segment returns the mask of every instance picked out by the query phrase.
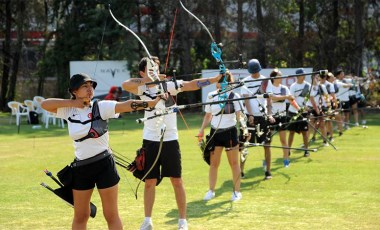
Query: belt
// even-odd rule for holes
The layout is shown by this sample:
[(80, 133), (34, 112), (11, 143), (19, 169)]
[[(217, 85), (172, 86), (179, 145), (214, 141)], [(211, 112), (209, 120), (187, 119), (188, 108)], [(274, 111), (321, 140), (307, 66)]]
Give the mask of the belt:
[(76, 160), (75, 158), (74, 162), (71, 163), (71, 167), (78, 167), (94, 163), (95, 162), (99, 161), (111, 155), (111, 153), (107, 150), (106, 150), (101, 153), (90, 158), (82, 160)]

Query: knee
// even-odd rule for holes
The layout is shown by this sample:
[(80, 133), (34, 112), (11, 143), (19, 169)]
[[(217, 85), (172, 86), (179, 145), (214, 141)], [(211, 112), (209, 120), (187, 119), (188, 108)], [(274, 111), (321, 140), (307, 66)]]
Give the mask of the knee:
[(120, 218), (117, 212), (109, 212), (103, 211), (103, 214), (107, 222), (107, 223), (111, 224), (120, 222)]
[(182, 187), (183, 185), (183, 183), (182, 178), (171, 178), (171, 182), (174, 187)]
[(155, 188), (157, 180), (158, 179), (146, 179), (145, 182), (145, 189), (150, 189)]
[(220, 162), (216, 160), (212, 160), (214, 161), (210, 161), (210, 168), (215, 169), (217, 170), (219, 166), (219, 164)]
[(75, 223), (79, 223), (84, 224), (82, 223), (87, 223), (88, 220), (90, 216), (90, 212), (89, 209), (87, 213), (87, 211), (83, 212), (75, 212), (74, 217), (74, 221)]
[(232, 170), (233, 169), (240, 169), (240, 167), (239, 160), (232, 160), (230, 164)]

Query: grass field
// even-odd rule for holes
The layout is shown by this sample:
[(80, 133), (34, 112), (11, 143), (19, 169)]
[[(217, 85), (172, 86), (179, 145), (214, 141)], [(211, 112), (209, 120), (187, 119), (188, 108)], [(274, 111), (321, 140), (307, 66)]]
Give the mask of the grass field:
[[(216, 198), (206, 203), (202, 199), (208, 188), (208, 166), (202, 159), (194, 137), (201, 124), (202, 114), (184, 114), (190, 128), (186, 129), (180, 117), (178, 118), (180, 142), (183, 159), (183, 174), (187, 195), (189, 229), (380, 229), (380, 148), (378, 142), (380, 130), (380, 114), (373, 114), (367, 117), (369, 129), (359, 127), (346, 131), (342, 137), (336, 137), (334, 144), (338, 149), (336, 152), (332, 147), (321, 147), (320, 139), (311, 147), (320, 147), (319, 151), (311, 154), (310, 158), (304, 158), (302, 152), (292, 152), (290, 168), (284, 168), (282, 164), (282, 149), (272, 149), (273, 160), (273, 180), (263, 181), (264, 173), (261, 166), (263, 155), (263, 148), (249, 148), (250, 154), (246, 164), (246, 179), (242, 180), (242, 200), (234, 203), (230, 202), (232, 188), (231, 175), (226, 156), (222, 158), (216, 192)], [(67, 130), (52, 126), (47, 129), (33, 129), (23, 120), (19, 135), (15, 125), (9, 125), (9, 115), (2, 113), (0, 117), (0, 229), (70, 229), (73, 210), (51, 193), (39, 184), (44, 181), (52, 187), (56, 187), (54, 182), (43, 173), (46, 168), (55, 173), (73, 160), (73, 148)], [(137, 201), (132, 191), (136, 188), (138, 181), (128, 172), (119, 168), (121, 177), (119, 202), (120, 212), (125, 229), (138, 229), (144, 217), (143, 210), (143, 185), (140, 186)], [(110, 130), (111, 147), (116, 151), (132, 159), (135, 154), (135, 150), (141, 145), (142, 125), (134, 123), (139, 114), (125, 114), (123, 118), (110, 121)], [(177, 229), (177, 213), (173, 190), (167, 178), (157, 188), (153, 217), (155, 229)], [(97, 217), (89, 220), (88, 229), (107, 229), (98, 193), (94, 192), (92, 202), (98, 206)], [(294, 146), (300, 146), (301, 136), (296, 136)], [(278, 136), (274, 136), (273, 145), (279, 145)]]

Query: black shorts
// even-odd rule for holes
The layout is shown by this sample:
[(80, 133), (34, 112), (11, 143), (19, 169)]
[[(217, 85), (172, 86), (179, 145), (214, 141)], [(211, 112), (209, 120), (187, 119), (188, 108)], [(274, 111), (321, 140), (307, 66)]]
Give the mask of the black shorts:
[[(174, 140), (172, 141), (167, 141), (163, 142), (161, 152), (158, 160), (151, 171), (146, 177), (146, 179), (152, 179), (156, 178), (158, 179), (164, 177), (173, 177), (177, 178), (181, 177), (182, 168), (181, 165), (181, 155), (178, 140)], [(160, 142), (155, 141), (143, 140), (143, 146), (145, 149), (145, 173), (151, 168), (157, 157), (158, 151), (159, 153)]]
[(349, 101), (341, 101), (340, 104), (341, 109), (345, 112), (349, 112), (350, 108), (351, 105)]
[(304, 131), (308, 131), (308, 124), (307, 120), (304, 120), (302, 119), (307, 118), (308, 114), (307, 113), (303, 113), (295, 120), (293, 120), (293, 117), (297, 114), (295, 113), (289, 112), (290, 124), (289, 122), (288, 129), (289, 131), (293, 131), (299, 133)]
[(366, 100), (359, 100), (358, 103), (358, 108), (362, 108), (366, 107)]
[(270, 124), (271, 130), (280, 131), (288, 130), (287, 129), (287, 124), (289, 121), (289, 117), (287, 116), (282, 116), (280, 115), (276, 116), (276, 115), (274, 116), (275, 122), (276, 123)]
[(103, 159), (90, 164), (76, 167), (73, 167), (73, 173), (72, 188), (76, 190), (86, 190), (93, 189), (95, 186), (99, 189), (103, 189), (111, 187), (117, 184), (120, 180), (120, 178), (116, 168), (115, 162), (112, 155), (111, 155)]
[[(251, 135), (250, 143), (265, 143), (267, 144), (271, 142), (271, 132), (268, 126), (269, 125), (269, 121), (268, 121), (262, 116), (254, 116), (254, 123), (253, 125), (249, 124), (249, 121), (247, 124), (248, 127), (254, 128), (254, 130), (250, 130), (248, 131), (252, 134)], [(258, 129), (259, 127), (259, 131)]]
[(216, 147), (216, 146), (228, 148), (231, 148), (239, 144), (239, 143), (236, 125), (232, 127), (224, 129), (215, 129), (211, 128), (210, 132), (210, 136), (213, 137), (214, 146)]
[(349, 99), (350, 105), (352, 105), (358, 102), (360, 100), (355, 96), (357, 95), (352, 95), (348, 97), (350, 98)]

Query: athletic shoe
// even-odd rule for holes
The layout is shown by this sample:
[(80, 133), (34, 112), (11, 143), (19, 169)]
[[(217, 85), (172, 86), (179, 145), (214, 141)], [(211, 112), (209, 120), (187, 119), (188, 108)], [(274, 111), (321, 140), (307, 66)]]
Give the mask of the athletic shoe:
[(362, 120), (362, 125), (366, 125), (366, 120)]
[(241, 192), (236, 191), (232, 193), (232, 196), (231, 201), (237, 201), (241, 200), (242, 196)]
[(329, 138), (330, 143), (331, 142), (335, 141), (334, 140), (334, 139), (331, 135)]
[(328, 141), (324, 141), (323, 144), (324, 147), (328, 147), (329, 145), (330, 144), (326, 142)]
[(271, 173), (266, 171), (265, 174), (265, 178), (263, 179), (268, 180), (272, 178), (272, 177)]
[(290, 160), (288, 159), (284, 159), (283, 163), (284, 161), (284, 166), (285, 168), (289, 167), (290, 163)]
[(206, 201), (210, 200), (215, 197), (215, 192), (214, 192), (211, 190), (209, 190), (205, 195), (203, 199)]
[(188, 226), (187, 221), (182, 221), (184, 222), (179, 223), (178, 228), (178, 230), (188, 230)]
[(245, 176), (244, 172), (241, 172), (241, 176), (240, 177), (241, 179), (245, 178)]
[(359, 125), (358, 121), (357, 123), (356, 121), (355, 126), (358, 127)]
[(266, 171), (267, 165), (266, 166), (266, 161), (264, 159), (262, 163), (263, 169), (265, 171)]
[(316, 141), (316, 138), (314, 136), (310, 139), (310, 143), (312, 143)]
[(304, 157), (309, 157), (310, 155), (309, 151), (306, 150), (304, 153)]
[(151, 220), (149, 221), (144, 221), (140, 228), (140, 230), (151, 230), (153, 229), (153, 225)]

